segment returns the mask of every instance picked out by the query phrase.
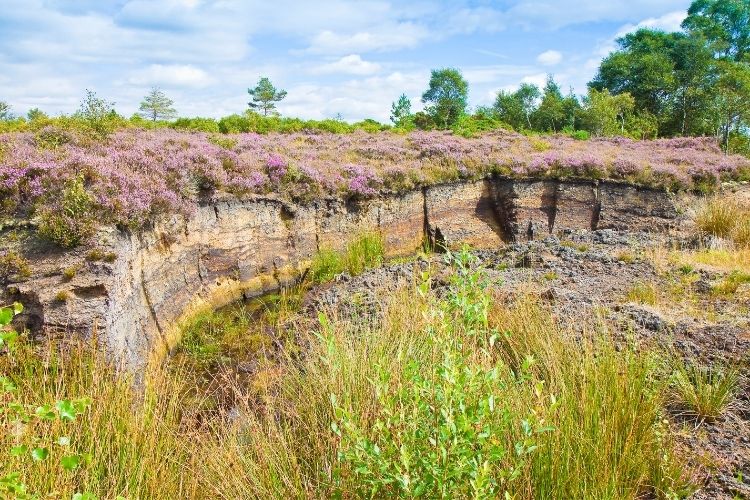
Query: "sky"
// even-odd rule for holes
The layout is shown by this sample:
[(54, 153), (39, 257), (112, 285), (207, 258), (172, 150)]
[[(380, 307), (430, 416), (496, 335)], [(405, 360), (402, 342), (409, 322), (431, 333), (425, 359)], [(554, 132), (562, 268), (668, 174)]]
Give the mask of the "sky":
[(469, 83), (471, 107), (491, 104), (498, 90), (514, 90), (522, 81), (541, 85), (551, 73), (562, 87), (583, 95), (602, 58), (616, 47), (615, 38), (642, 26), (675, 31), (686, 14), (690, 0), (426, 0), (422, 1), (264, 0), (0, 0), (0, 101), (8, 102), (19, 116), (35, 106), (52, 115), (76, 111), (86, 88), (114, 103), (118, 112), (130, 117), (151, 87), (158, 86), (172, 99), (180, 116), (218, 117), (247, 110), (248, 90), (264, 75), (289, 93), (277, 106), (281, 115), (317, 119), (340, 117), (350, 121), (372, 118), (387, 122), (391, 104), (403, 92), (411, 99), (414, 111), (422, 108), (420, 98), (428, 84), (431, 68), (457, 67)]

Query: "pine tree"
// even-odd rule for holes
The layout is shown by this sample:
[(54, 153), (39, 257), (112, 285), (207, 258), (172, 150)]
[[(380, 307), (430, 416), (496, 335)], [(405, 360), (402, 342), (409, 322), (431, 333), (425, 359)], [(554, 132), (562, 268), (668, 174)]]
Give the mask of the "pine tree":
[(163, 91), (157, 87), (153, 87), (151, 91), (144, 98), (140, 105), (140, 114), (145, 118), (150, 119), (154, 122), (158, 120), (168, 120), (174, 118), (177, 114), (176, 110), (172, 107), (173, 101), (167, 97)]
[(275, 103), (280, 101), (286, 97), (287, 93), (285, 90), (277, 90), (267, 77), (261, 77), (256, 87), (252, 89), (248, 89), (248, 94), (252, 97), (252, 101), (247, 104), (252, 109), (260, 109), (265, 117), (270, 113), (275, 112)]
[(402, 94), (397, 101), (392, 104), (390, 120), (397, 126), (403, 124), (405, 120), (409, 119), (412, 116), (411, 111), (411, 102), (406, 94)]
[(0, 101), (0, 120), (9, 120), (13, 117), (11, 111), (10, 112), (11, 108), (6, 102), (2, 101)]

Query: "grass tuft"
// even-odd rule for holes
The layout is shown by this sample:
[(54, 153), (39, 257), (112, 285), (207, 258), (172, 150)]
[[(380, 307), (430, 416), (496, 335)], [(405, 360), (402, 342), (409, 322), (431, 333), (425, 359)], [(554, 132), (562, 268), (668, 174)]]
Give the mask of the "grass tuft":
[(683, 414), (695, 418), (700, 421), (712, 421), (720, 417), (725, 410), (731, 405), (739, 386), (740, 371), (736, 369), (725, 369), (714, 367), (702, 367), (693, 363), (677, 364), (673, 370), (672, 381), (673, 399), (683, 411)]

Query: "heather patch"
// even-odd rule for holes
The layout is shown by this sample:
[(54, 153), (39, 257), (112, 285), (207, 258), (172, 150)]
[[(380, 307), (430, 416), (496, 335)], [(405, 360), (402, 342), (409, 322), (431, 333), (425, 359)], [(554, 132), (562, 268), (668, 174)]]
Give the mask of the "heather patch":
[(81, 183), (82, 195), (87, 201), (86, 213), (95, 220), (137, 228), (162, 213), (190, 214), (198, 200), (219, 190), (239, 196), (273, 194), (299, 201), (329, 196), (361, 199), (437, 183), (497, 174), (518, 177), (612, 179), (673, 190), (711, 190), (724, 180), (745, 178), (750, 170), (750, 160), (740, 156), (725, 156), (712, 139), (684, 138), (642, 141), (620, 138), (580, 141), (560, 135), (543, 138), (544, 148), (538, 147), (542, 140), (504, 131), (491, 132), (471, 139), (445, 132), (417, 132), (409, 134), (355, 132), (347, 135), (300, 133), (264, 135), (249, 133), (221, 136), (164, 129), (154, 130), (124, 129), (99, 142), (69, 132), (62, 135), (49, 126), (40, 133), (0, 133), (0, 192), (3, 200), (0, 213), (17, 218), (41, 213), (46, 221), (68, 222), (52, 226), (75, 227), (77, 223), (61, 201), (74, 183)]

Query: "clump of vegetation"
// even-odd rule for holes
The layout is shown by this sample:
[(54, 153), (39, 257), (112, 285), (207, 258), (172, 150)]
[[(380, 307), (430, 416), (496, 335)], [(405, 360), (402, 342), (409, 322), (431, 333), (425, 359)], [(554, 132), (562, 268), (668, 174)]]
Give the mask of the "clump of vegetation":
[(70, 298), (70, 294), (68, 291), (63, 290), (59, 291), (55, 294), (55, 301), (62, 303), (67, 302)]
[(750, 247), (750, 207), (724, 197), (712, 197), (703, 203), (696, 216), (696, 224), (703, 233), (733, 241), (738, 247)]
[(617, 261), (625, 263), (630, 264), (636, 261), (636, 257), (631, 251), (625, 250), (623, 251), (618, 253), (616, 256)]
[(718, 295), (734, 295), (743, 284), (750, 284), (750, 273), (747, 273), (735, 270), (720, 280), (720, 282), (712, 287), (713, 292)]
[(100, 261), (111, 263), (115, 261), (117, 257), (117, 254), (113, 252), (105, 252), (99, 248), (95, 248), (86, 253), (86, 260), (93, 262)]
[(0, 254), (0, 283), (6, 283), (12, 280), (24, 279), (31, 276), (31, 268), (27, 259), (24, 258), (21, 254), (16, 251), (11, 250)]
[(574, 249), (580, 252), (584, 252), (588, 251), (590, 247), (588, 244), (581, 242), (577, 242), (570, 240), (562, 240), (560, 243), (561, 246)]
[(248, 307), (230, 307), (201, 314), (194, 318), (182, 329), (182, 339), (178, 351), (187, 355), (199, 366), (206, 368), (210, 368), (231, 357), (238, 358), (260, 350), (267, 344), (268, 338), (261, 333), (256, 332), (251, 328), (256, 318)]
[(325, 247), (318, 252), (311, 263), (309, 275), (314, 282), (326, 282), (345, 271), (352, 275), (358, 275), (368, 268), (376, 267), (382, 263), (385, 251), (383, 236), (376, 233), (365, 233), (346, 246), (344, 252), (337, 252)]
[(93, 236), (97, 227), (94, 211), (94, 201), (92, 196), (87, 192), (82, 176), (77, 176), (67, 182), (62, 192), (61, 200), (50, 207), (42, 209), (40, 216), (39, 234), (62, 247), (73, 248), (83, 243)]
[(627, 292), (626, 297), (627, 301), (654, 306), (657, 302), (659, 297), (658, 291), (654, 283), (637, 283)]
[(62, 276), (65, 281), (69, 281), (73, 279), (76, 275), (80, 267), (76, 265), (65, 268), (62, 272)]
[(720, 417), (732, 403), (739, 387), (740, 373), (738, 369), (728, 369), (716, 367), (703, 367), (693, 363), (678, 363), (674, 369), (672, 377), (672, 398), (675, 404), (679, 405), (684, 415), (696, 418), (700, 421), (712, 421)]
[(180, 387), (177, 381), (157, 376), (151, 378), (144, 394), (137, 390), (130, 379), (105, 362), (96, 346), (73, 345), (63, 357), (58, 346), (51, 345), (45, 349), (34, 346), (22, 336), (15, 339), (11, 353), (0, 357), (0, 427), (16, 431), (0, 433), (0, 456), (4, 469), (0, 482), (0, 495), (12, 498), (34, 498), (54, 495), (64, 498), (154, 498), (195, 497), (196, 480), (183, 476), (190, 463), (185, 446), (190, 438), (178, 436)]

